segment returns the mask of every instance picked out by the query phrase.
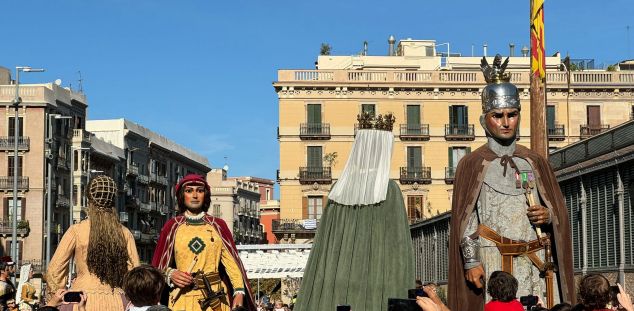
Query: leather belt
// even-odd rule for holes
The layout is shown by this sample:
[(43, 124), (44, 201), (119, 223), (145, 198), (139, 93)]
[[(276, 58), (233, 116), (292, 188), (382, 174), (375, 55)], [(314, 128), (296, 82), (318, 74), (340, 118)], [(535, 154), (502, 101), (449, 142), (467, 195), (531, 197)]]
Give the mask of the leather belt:
[(525, 256), (530, 259), (533, 264), (541, 271), (547, 270), (548, 266), (536, 255), (537, 251), (544, 249), (544, 245), (549, 244), (549, 237), (547, 236), (540, 237), (539, 239), (528, 241), (515, 240), (508, 238), (502, 236), (486, 225), (480, 224), (478, 228), (478, 235), (494, 243), (502, 256), (502, 270), (509, 273), (513, 274), (513, 258), (519, 256)]
[(205, 277), (212, 286), (218, 285), (221, 283), (221, 279), (219, 273), (215, 272), (211, 272), (209, 273), (201, 274), (203, 273), (194, 274), (193, 279), (194, 277), (194, 289), (203, 289), (205, 286), (203, 279)]

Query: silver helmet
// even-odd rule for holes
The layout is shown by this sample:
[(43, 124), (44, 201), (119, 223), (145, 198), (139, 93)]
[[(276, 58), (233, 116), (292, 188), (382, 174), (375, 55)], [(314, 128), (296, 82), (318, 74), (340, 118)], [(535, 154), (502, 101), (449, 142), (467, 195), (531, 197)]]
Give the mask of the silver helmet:
[(516, 86), (509, 82), (510, 80), (510, 74), (503, 72), (505, 71), (509, 61), (508, 56), (502, 64), (502, 55), (497, 54), (491, 67), (484, 56), (481, 61), (481, 69), (484, 75), (487, 85), (482, 92), (482, 109), (484, 114), (494, 109), (505, 108), (516, 108), (521, 111), (519, 92)]

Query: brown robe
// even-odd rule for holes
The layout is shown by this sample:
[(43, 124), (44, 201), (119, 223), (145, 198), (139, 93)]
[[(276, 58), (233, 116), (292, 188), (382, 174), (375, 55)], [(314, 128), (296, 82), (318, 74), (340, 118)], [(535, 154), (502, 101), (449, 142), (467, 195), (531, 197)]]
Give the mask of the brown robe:
[[(460, 241), (464, 234), (471, 214), (474, 210), (488, 166), (498, 156), (485, 145), (463, 158), (459, 163), (456, 171), (453, 191), (451, 225), (450, 230), (448, 296), (449, 308), (456, 311), (482, 311), (484, 307), (484, 293), (482, 289), (478, 289), (465, 279), (464, 263), (460, 248)], [(557, 275), (561, 300), (573, 304), (577, 303), (575, 294), (569, 219), (563, 197), (559, 185), (549, 164), (545, 159), (524, 146), (517, 145), (513, 156), (525, 159), (532, 167), (535, 174), (536, 183), (541, 200), (552, 212), (551, 224), (541, 226), (543, 232), (551, 234), (551, 241), (554, 261), (558, 268)]]

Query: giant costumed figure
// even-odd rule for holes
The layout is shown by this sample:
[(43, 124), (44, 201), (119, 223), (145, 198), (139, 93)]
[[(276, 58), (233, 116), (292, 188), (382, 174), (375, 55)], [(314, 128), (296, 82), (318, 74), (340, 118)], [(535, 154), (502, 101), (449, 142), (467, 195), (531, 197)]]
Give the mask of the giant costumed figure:
[(561, 191), (547, 160), (523, 146), (516, 144), (516, 137), (519, 126), (521, 106), (518, 89), (510, 82), (510, 75), (504, 72), (508, 63), (508, 57), (503, 64), (500, 54), (496, 56), (492, 67), (483, 57), (481, 66), (488, 85), (482, 90), (482, 112), (480, 122), (486, 133), (487, 143), (465, 157), (460, 161), (456, 170), (452, 204), (448, 296), (450, 310), (473, 311), (483, 311), (485, 301), (490, 300), (484, 288), (489, 275), (495, 270), (503, 270), (514, 275), (519, 284), (517, 296), (536, 295), (550, 306), (561, 301), (575, 303), (569, 219)]
[(251, 311), (256, 310), (252, 297), (248, 280), (240, 259), (232, 236), (224, 220), (206, 214), (211, 201), (210, 188), (204, 177), (190, 173), (181, 179), (175, 188), (180, 215), (169, 220), (162, 229), (152, 262), (155, 267), (164, 272), (168, 284), (172, 289), (168, 302), (170, 310), (179, 311), (226, 311), (239, 307)]
[(379, 311), (387, 310), (387, 298), (407, 298), (407, 290), (415, 286), (412, 243), (402, 194), (398, 185), (389, 178), (393, 139), (392, 127), (395, 120), (391, 114), (375, 117), (364, 112), (358, 117), (359, 127), (350, 155), (341, 176), (331, 190), (311, 250), (294, 310), (299, 311), (334, 311), (337, 305), (350, 305), (352, 310)]
[(48, 267), (46, 279), (47, 283), (47, 296), (54, 295), (58, 289), (64, 289), (68, 280), (71, 259), (74, 257), (77, 276), (71, 285), (70, 291), (83, 291), (87, 298), (86, 310), (124, 310), (124, 293), (121, 287), (124, 275), (133, 268), (139, 265), (139, 261), (134, 238), (128, 229), (120, 224), (118, 215), (114, 207), (114, 202), (117, 192), (117, 186), (113, 179), (107, 176), (101, 175), (92, 179), (87, 188), (88, 208), (87, 212), (88, 218), (70, 227), (62, 238)]

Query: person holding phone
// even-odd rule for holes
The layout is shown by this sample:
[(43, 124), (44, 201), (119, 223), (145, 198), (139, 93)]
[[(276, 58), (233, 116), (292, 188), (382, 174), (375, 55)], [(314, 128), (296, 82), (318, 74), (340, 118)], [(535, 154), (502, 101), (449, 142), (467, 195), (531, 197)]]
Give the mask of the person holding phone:
[(87, 298), (86, 311), (119, 311), (124, 309), (124, 294), (121, 288), (124, 275), (134, 267), (139, 266), (139, 260), (134, 239), (130, 231), (119, 222), (118, 215), (113, 203), (117, 193), (117, 186), (113, 179), (104, 175), (99, 175), (91, 180), (87, 188), (88, 206), (87, 212), (88, 218), (72, 226), (66, 231), (51, 260), (47, 272), (47, 289), (48, 299), (55, 298), (54, 295), (67, 284), (71, 259), (75, 258), (77, 278), (72, 282), (69, 292), (82, 291)]
[(46, 305), (43, 307), (41, 307), (37, 310), (44, 311), (54, 311), (59, 310), (60, 307), (64, 305), (68, 305), (71, 307), (76, 304), (77, 308), (77, 311), (86, 311), (86, 304), (87, 300), (86, 296), (83, 292), (79, 291), (69, 291), (65, 289), (59, 289), (52, 295), (50, 295)]

